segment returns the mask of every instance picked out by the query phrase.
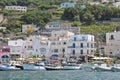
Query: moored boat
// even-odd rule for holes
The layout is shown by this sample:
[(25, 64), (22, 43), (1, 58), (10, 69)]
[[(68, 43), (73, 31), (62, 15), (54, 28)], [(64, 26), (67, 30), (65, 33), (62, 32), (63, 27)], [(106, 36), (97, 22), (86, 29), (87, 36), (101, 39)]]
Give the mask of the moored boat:
[(63, 70), (63, 67), (61, 66), (45, 66), (45, 69), (48, 70)]
[(45, 67), (43, 66), (38, 66), (30, 64), (23, 64), (23, 70), (32, 71), (41, 70), (45, 70)]
[(107, 66), (107, 64), (102, 64), (99, 66), (95, 67), (95, 71), (101, 72), (102, 71), (111, 71), (112, 66)]
[(75, 65), (72, 64), (70, 65), (65, 65), (63, 66), (63, 70), (80, 70), (81, 69), (81, 65), (79, 64), (73, 64)]
[(115, 67), (114, 65), (111, 69), (112, 72), (120, 72), (120, 67)]
[(0, 71), (15, 71), (22, 70), (20, 68), (16, 68), (15, 66), (6, 65), (2, 65), (1, 67), (0, 65)]

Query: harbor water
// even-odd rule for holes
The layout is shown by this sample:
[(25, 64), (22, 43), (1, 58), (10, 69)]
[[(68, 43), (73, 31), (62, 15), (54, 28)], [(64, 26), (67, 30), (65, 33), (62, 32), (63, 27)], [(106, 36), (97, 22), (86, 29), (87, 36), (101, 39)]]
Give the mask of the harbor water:
[(79, 70), (71, 70), (69, 71), (0, 71), (0, 80), (120, 80), (120, 72), (86, 72)]

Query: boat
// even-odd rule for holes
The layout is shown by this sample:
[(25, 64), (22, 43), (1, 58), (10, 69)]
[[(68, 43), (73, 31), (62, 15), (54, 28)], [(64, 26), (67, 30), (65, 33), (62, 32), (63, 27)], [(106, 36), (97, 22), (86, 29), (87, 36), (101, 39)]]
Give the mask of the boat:
[(102, 71), (111, 71), (112, 66), (107, 66), (107, 64), (102, 64), (99, 66), (95, 67), (95, 71), (101, 72)]
[(63, 70), (80, 70), (81, 68), (81, 64), (69, 64), (71, 65), (67, 64), (69, 65), (64, 65), (63, 68)]
[(63, 67), (61, 66), (45, 66), (45, 69), (48, 70), (63, 70)]
[(22, 67), (23, 65), (23, 70), (32, 71), (41, 70), (45, 70), (44, 64), (42, 63), (38, 64), (23, 64)]
[(14, 67), (16, 66), (5, 65), (1, 65), (0, 67), (0, 71), (17, 71), (22, 69), (19, 68)]
[(93, 72), (95, 68), (91, 66), (84, 66), (83, 65), (82, 70), (88, 72)]
[(112, 72), (120, 72), (120, 64), (115, 64), (111, 69)]

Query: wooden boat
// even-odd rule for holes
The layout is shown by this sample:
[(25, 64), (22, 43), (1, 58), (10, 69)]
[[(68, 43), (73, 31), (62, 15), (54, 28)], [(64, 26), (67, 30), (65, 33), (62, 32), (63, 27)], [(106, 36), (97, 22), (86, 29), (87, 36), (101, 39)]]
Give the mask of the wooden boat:
[(2, 65), (1, 67), (0, 65), (0, 71), (15, 71), (22, 70), (20, 68), (16, 68), (15, 66), (6, 65)]

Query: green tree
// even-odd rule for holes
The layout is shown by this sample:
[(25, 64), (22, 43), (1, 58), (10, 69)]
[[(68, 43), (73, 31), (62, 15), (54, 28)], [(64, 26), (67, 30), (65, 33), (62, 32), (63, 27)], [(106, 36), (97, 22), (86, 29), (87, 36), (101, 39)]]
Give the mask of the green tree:
[(80, 22), (76, 21), (75, 21), (70, 25), (73, 27), (79, 27), (80, 26)]
[(78, 13), (77, 9), (73, 8), (66, 8), (64, 11), (63, 16), (62, 14), (62, 19), (65, 20), (73, 21), (75, 18), (76, 15), (77, 17)]
[(83, 16), (83, 22), (84, 22), (89, 25), (93, 23), (94, 23), (95, 19), (93, 14), (90, 13), (92, 12), (87, 11), (89, 12), (86, 12)]

